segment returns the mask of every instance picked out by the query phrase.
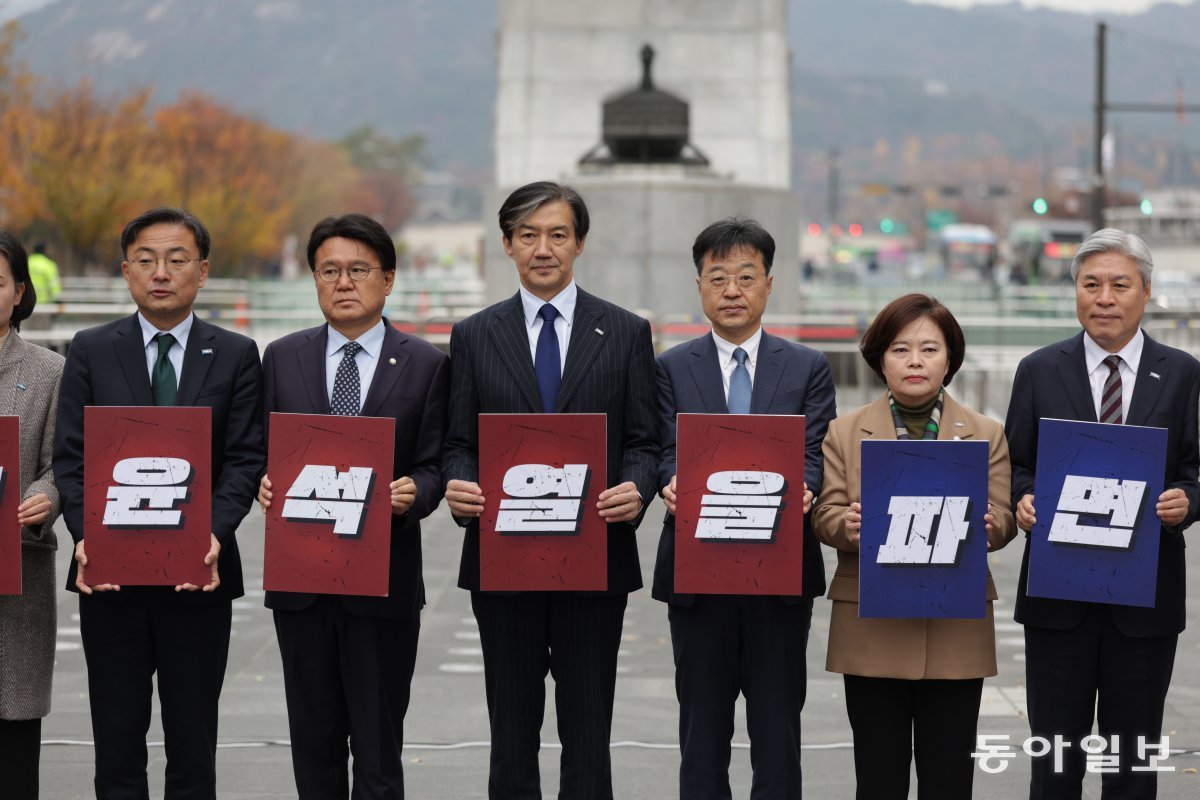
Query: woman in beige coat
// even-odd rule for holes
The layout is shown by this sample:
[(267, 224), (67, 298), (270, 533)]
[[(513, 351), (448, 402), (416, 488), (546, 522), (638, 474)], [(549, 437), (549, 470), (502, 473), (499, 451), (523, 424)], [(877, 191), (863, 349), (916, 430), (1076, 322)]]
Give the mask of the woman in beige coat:
[(974, 765), (972, 759), (983, 678), (997, 674), (992, 604), (997, 595), (989, 573), (986, 619), (863, 619), (858, 616), (859, 537), (862, 515), (860, 500), (860, 442), (864, 439), (946, 439), (987, 440), (990, 445), (989, 501), (986, 519), (989, 551), (1000, 548), (1015, 536), (1016, 528), (1010, 508), (1010, 470), (1007, 444), (1000, 423), (964, 408), (944, 390), (962, 363), (965, 343), (961, 328), (946, 307), (926, 295), (909, 294), (884, 307), (865, 334), (860, 349), (866, 362), (887, 382), (888, 391), (875, 402), (835, 419), (823, 443), (825, 466), (824, 486), (813, 510), (815, 536), (838, 551), (838, 565), (828, 593), (833, 603), (826, 669), (844, 674), (847, 709), (853, 731), (859, 799), (908, 798), (909, 768), (915, 751), (919, 798), (970, 798)]
[(37, 797), (41, 720), (49, 711), (56, 636), (56, 614), (54, 568), (56, 540), (52, 526), (60, 511), (59, 497), (50, 467), (59, 387), (64, 363), (62, 356), (22, 340), (17, 332), (21, 322), (30, 316), (36, 300), (29, 275), (25, 251), (12, 235), (0, 230), (0, 415), (14, 415), (20, 418), (20, 503), (14, 513), (21, 527), (22, 594), (15, 596), (0, 596), (0, 778), (4, 800), (33, 800)]

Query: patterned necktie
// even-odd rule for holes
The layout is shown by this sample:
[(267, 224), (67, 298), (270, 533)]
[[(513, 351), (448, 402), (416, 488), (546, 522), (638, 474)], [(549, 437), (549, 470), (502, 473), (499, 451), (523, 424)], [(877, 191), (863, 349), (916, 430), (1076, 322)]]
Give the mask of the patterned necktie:
[(558, 337), (554, 327), (554, 321), (560, 312), (552, 305), (547, 302), (537, 311), (543, 322), (536, 345), (535, 372), (544, 412), (549, 414), (555, 410), (558, 392), (561, 381), (561, 358)]
[(1119, 370), (1121, 359), (1118, 355), (1110, 355), (1102, 361), (1109, 369), (1109, 373), (1103, 385), (1099, 421), (1103, 423), (1122, 424), (1123, 420), (1122, 407), (1122, 382)]
[(157, 333), (154, 338), (158, 348), (158, 356), (154, 364), (151, 375), (152, 383), (152, 392), (156, 406), (170, 406), (175, 404), (177, 395), (177, 378), (174, 367), (168, 356), (168, 352), (175, 342), (173, 335), (168, 333)]
[(336, 372), (331, 403), (331, 413), (335, 415), (356, 416), (360, 410), (360, 375), (355, 357), (363, 347), (356, 342), (351, 341), (343, 345), (343, 357)]
[(749, 354), (739, 347), (734, 350), (733, 356), (737, 363), (730, 378), (727, 403), (729, 414), (750, 414), (752, 390), (752, 381), (746, 363)]

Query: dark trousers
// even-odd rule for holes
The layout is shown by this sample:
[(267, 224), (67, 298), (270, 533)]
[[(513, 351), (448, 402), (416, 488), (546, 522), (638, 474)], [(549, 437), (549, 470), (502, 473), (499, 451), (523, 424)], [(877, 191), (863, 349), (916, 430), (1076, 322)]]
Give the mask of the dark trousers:
[(81, 636), (86, 660), (96, 763), (95, 787), (98, 800), (144, 800), (148, 799), (146, 737), (151, 719), (154, 675), (157, 679), (166, 754), (165, 800), (210, 800), (215, 797), (218, 703), (227, 662), (232, 604), (226, 600), (200, 604), (182, 601), (171, 588), (125, 588), (121, 591), (79, 596)]
[(690, 607), (668, 606), (676, 674), (675, 681), (680, 708), (680, 800), (730, 800), (731, 792), (728, 775), (737, 694), (745, 695), (752, 772), (751, 800), (788, 800), (801, 797), (801, 713), (806, 697), (806, 646), (812, 610), (811, 597), (789, 606), (773, 596), (698, 595)]
[(1079, 741), (1090, 734), (1095, 717), (1101, 735), (1111, 742), (1114, 735), (1119, 737), (1120, 772), (1101, 774), (1103, 800), (1152, 800), (1157, 794), (1157, 772), (1130, 772), (1139, 761), (1137, 747), (1139, 735), (1152, 744), (1160, 741), (1165, 701), (1173, 668), (1177, 636), (1138, 638), (1126, 636), (1115, 626), (1108, 606), (1092, 605), (1079, 626), (1063, 631), (1025, 626), (1027, 694), (1031, 733), (1053, 742), (1056, 734), (1064, 737), (1070, 746), (1064, 749), (1061, 773), (1055, 771), (1053, 756), (1032, 759), (1030, 800), (1079, 799), (1088, 755), (1080, 749)]
[(971, 797), (975, 765), (971, 755), (974, 750), (983, 679), (943, 680), (932, 679), (910, 680), (844, 675), (847, 711), (853, 732), (858, 800), (904, 800), (908, 797), (911, 763), (915, 755), (919, 800), (965, 800)]
[(472, 592), (472, 607), (480, 630), (491, 733), (489, 796), (492, 800), (536, 800), (541, 797), (538, 757), (545, 702), (545, 676), (554, 676), (558, 732), (561, 744), (559, 800), (612, 800), (610, 741), (618, 651), (627, 596), (587, 596), (566, 592), (527, 592), (509, 596)]
[[(418, 642), (419, 618), (381, 619), (350, 614), (338, 597), (324, 596), (304, 610), (273, 612), (282, 660), (296, 786), (300, 800), (370, 799), (379, 800), (404, 797), (402, 761), (403, 724), (409, 701)], [(353, 754), (353, 794), (350, 790), (347, 762)]]
[(39, 773), (41, 718), (29, 720), (0, 720), (0, 784), (3, 788), (0, 794), (7, 800), (37, 800), (39, 791)]

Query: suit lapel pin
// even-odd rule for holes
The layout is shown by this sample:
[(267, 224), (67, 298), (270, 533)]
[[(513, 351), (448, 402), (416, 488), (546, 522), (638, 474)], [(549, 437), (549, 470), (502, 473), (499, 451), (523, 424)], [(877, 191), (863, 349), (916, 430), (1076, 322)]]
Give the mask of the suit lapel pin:
[(24, 391), (26, 390), (26, 385), (22, 383), (17, 383), (16, 386), (19, 390)]
[(964, 427), (964, 423), (960, 421), (956, 421), (954, 424), (955, 427)]
[(599, 328), (594, 328), (595, 332), (600, 335), (604, 335), (604, 331), (603, 330)]
[(398, 360), (394, 357), (390, 357), (388, 361), (389, 365), (396, 365), (397, 361)]
[(201, 354), (204, 355), (212, 355), (214, 351), (210, 348), (205, 348), (201, 350)]
[(1151, 378), (1157, 379), (1161, 379), (1161, 376), (1157, 373), (1153, 371), (1149, 373)]

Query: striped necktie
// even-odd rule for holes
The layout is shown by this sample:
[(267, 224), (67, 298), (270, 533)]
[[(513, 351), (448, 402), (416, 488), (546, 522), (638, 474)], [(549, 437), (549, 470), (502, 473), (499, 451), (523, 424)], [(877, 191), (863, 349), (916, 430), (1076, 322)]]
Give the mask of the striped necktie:
[(1109, 355), (1103, 362), (1109, 369), (1109, 373), (1103, 385), (1099, 421), (1103, 423), (1122, 424), (1123, 420), (1122, 407), (1122, 382), (1119, 369), (1121, 358), (1116, 355)]

